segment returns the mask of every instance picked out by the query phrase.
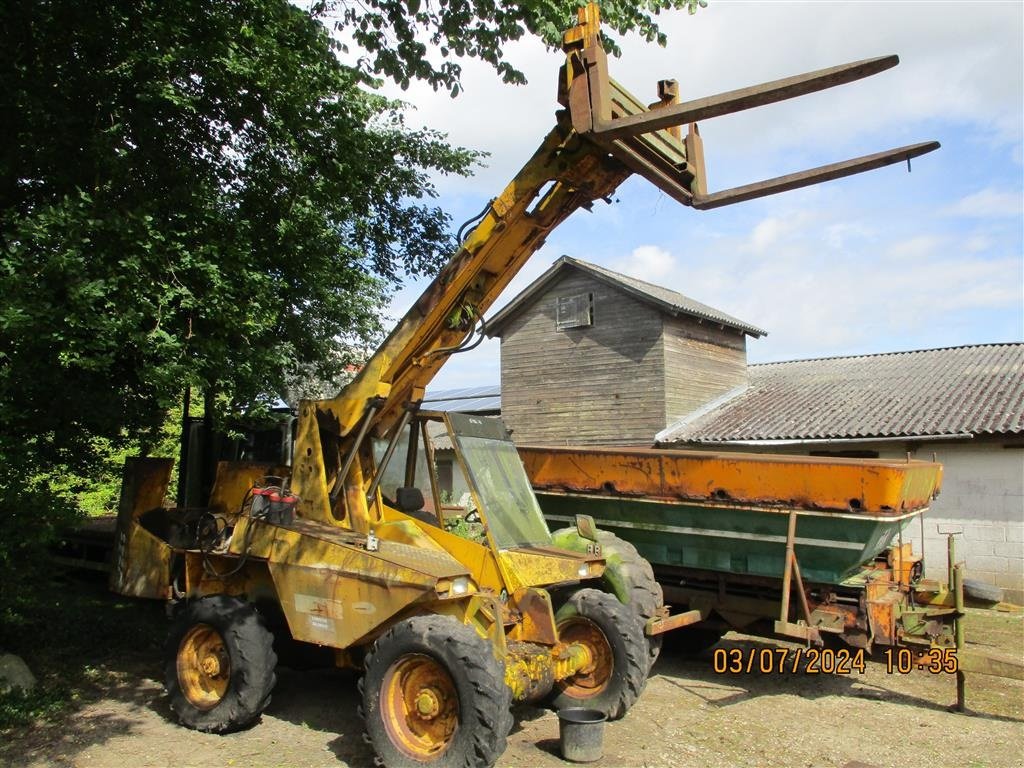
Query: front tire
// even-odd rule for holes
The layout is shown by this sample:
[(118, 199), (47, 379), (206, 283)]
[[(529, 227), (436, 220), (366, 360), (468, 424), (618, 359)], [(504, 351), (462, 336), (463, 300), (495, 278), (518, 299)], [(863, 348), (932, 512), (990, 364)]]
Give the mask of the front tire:
[(204, 732), (225, 733), (245, 728), (256, 721), (269, 703), (275, 681), (276, 658), (273, 648), (273, 637), (252, 604), (227, 595), (211, 595), (191, 601), (175, 620), (170, 632), (166, 649), (165, 680), (171, 707), (185, 726)]
[(551, 702), (554, 708), (583, 707), (601, 711), (611, 720), (620, 719), (637, 700), (646, 683), (648, 671), (648, 645), (634, 613), (614, 596), (595, 589), (582, 589), (572, 595), (558, 611), (556, 619), (560, 641), (569, 643), (578, 642), (587, 646), (592, 660), (590, 665), (569, 678), (556, 682)]
[(450, 617), (435, 615), (416, 616), (395, 625), (377, 640), (365, 658), (365, 673), (358, 686), (363, 698), (362, 712), (369, 741), (378, 755), (378, 763), (393, 768), (432, 766), (450, 768), (492, 767), (505, 750), (507, 737), (512, 727), (511, 691), (504, 683), (504, 668), (494, 655), (491, 645), (471, 628)]
[[(659, 614), (664, 604), (662, 587), (656, 580), (650, 563), (640, 555), (634, 545), (605, 530), (598, 530), (597, 539), (606, 562), (606, 568), (602, 578), (602, 584), (605, 590), (613, 594), (624, 604), (630, 607), (642, 625)], [(580, 537), (576, 528), (568, 527), (552, 533), (555, 546), (586, 553), (588, 541)], [(662, 644), (662, 635), (647, 636), (649, 668), (653, 666), (658, 657)]]

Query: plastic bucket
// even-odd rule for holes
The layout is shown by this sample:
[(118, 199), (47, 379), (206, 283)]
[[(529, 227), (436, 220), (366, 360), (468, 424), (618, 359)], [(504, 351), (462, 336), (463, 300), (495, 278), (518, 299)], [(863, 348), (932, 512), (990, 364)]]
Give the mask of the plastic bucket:
[(603, 737), (606, 715), (598, 710), (583, 708), (566, 708), (558, 712), (561, 751), (564, 759), (575, 762), (592, 762), (600, 759), (603, 754)]

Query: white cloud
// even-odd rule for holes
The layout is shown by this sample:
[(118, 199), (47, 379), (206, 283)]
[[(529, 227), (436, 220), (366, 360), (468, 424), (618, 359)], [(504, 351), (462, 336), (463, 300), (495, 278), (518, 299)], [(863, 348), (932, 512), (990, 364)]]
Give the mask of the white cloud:
[(993, 242), (991, 238), (983, 234), (976, 234), (967, 238), (964, 243), (964, 250), (970, 253), (982, 253), (989, 249), (993, 246)]
[(891, 259), (912, 261), (924, 259), (939, 251), (944, 244), (942, 239), (933, 235), (923, 234), (911, 237), (907, 239), (898, 240), (887, 246), (884, 250), (885, 255)]
[(861, 223), (856, 224), (841, 222), (828, 225), (825, 229), (825, 241), (829, 248), (835, 250), (841, 250), (849, 244), (855, 242), (869, 240), (873, 237), (874, 233), (871, 228)]
[(613, 269), (636, 278), (650, 282), (657, 282), (671, 274), (676, 266), (674, 257), (667, 251), (660, 247), (652, 245), (643, 245), (634, 249), (626, 261), (613, 265)]
[(754, 229), (750, 241), (751, 248), (756, 252), (762, 252), (777, 241), (783, 230), (783, 225), (780, 219), (772, 217), (761, 221)]
[[(831, 212), (807, 211), (793, 217), (800, 225), (784, 227), (787, 217), (761, 219), (747, 229), (675, 260), (678, 268), (659, 282), (769, 331), (767, 338), (749, 342), (751, 361), (789, 359), (1004, 340), (1014, 332), (1010, 318), (1020, 316), (1024, 302), (1024, 259), (1006, 251), (1009, 240), (982, 240), (972, 233), (950, 232), (906, 235), (883, 247), (869, 238), (846, 238), (841, 246), (829, 242), (829, 234), (847, 216), (854, 231), (870, 230), (863, 222), (864, 211), (841, 210)], [(973, 312), (1003, 320), (999, 328), (983, 325), (969, 328)], [(660, 246), (670, 252), (690, 246), (682, 238), (673, 246)], [(764, 243), (762, 251), (750, 247), (751, 243)]]
[[(691, 19), (680, 15), (667, 17), (670, 39), (668, 51), (651, 50), (611, 64), (615, 73), (622, 67), (631, 75), (632, 62), (651, 57), (636, 74), (647, 80), (650, 72), (667, 72), (682, 65), (679, 47), (686, 40), (686, 99), (872, 56), (898, 53), (902, 63), (893, 70), (835, 89), (722, 119), (723, 138), (747, 143), (752, 134), (758, 138), (749, 145), (759, 153), (779, 147), (831, 146), (859, 135), (881, 131), (898, 134), (908, 121), (955, 119), (986, 126), (1003, 141), (1021, 140), (1022, 63), (1022, 6), (1018, 3), (971, 3), (969, 11), (958, 3), (922, 2), (855, 3), (851, 2), (787, 2), (753, 3), (715, 3)], [(723, 55), (730, 50), (744, 52), (738, 56)], [(707, 130), (720, 123), (709, 120)]]
[(694, 297), (716, 306), (727, 304), (727, 310), (770, 331), (768, 338), (751, 343), (751, 358), (757, 360), (798, 358), (883, 350), (891, 347), (910, 348), (923, 345), (917, 340), (933, 321), (962, 312), (1020, 306), (1020, 295), (1005, 279), (1016, 270), (1013, 260), (1007, 259), (983, 265), (961, 259), (931, 259), (910, 273), (884, 261), (861, 261), (836, 263), (829, 267), (779, 263), (753, 272), (736, 283), (730, 296), (712, 297), (698, 294)]
[(768, 217), (760, 221), (754, 228), (744, 248), (756, 254), (763, 254), (794, 232), (808, 225), (812, 217), (807, 211), (801, 212), (792, 212), (784, 216), (778, 216)]
[[(975, 235), (953, 233), (903, 237), (883, 249), (869, 239), (848, 238), (845, 248), (831, 248), (826, 240), (838, 217), (850, 216), (855, 230), (868, 228), (853, 211), (839, 211), (830, 216), (806, 214), (812, 224), (789, 228), (763, 253), (754, 253), (747, 247), (762, 219), (746, 231), (708, 240), (700, 248), (684, 238), (636, 248), (627, 260), (589, 256), (595, 262), (676, 290), (768, 331), (768, 337), (748, 342), (750, 362), (782, 360), (1009, 340), (1020, 334), (1018, 318), (1015, 331), (1012, 319), (1024, 313), (1024, 261), (1017, 255), (1006, 255), (1005, 242), (991, 241), (982, 252), (968, 250), (967, 244), (981, 245)], [(438, 377), (435, 387), (452, 387), (499, 382), (498, 344), (492, 342), (475, 352), (453, 358)], [(550, 265), (552, 257), (537, 256), (501, 299), (507, 301)], [(982, 325), (971, 327), (972, 317), (981, 312)], [(994, 327), (987, 318), (1003, 318), (1001, 327)]]
[(564, 55), (546, 50), (541, 43), (533, 39), (525, 39), (506, 45), (504, 54), (526, 73), (529, 83), (526, 87), (503, 84), (490, 65), (475, 59), (461, 59), (463, 93), (453, 100), (445, 91), (435, 91), (425, 83), (415, 82), (405, 91), (390, 83), (385, 84), (384, 93), (411, 104), (412, 110), (407, 117), (409, 125), (435, 128), (447, 134), (451, 143), (491, 153), (470, 181), (448, 176), (437, 179), (438, 188), (445, 194), (466, 189), (477, 189), (481, 196), (491, 197), (499, 193), (502, 187), (528, 159), (545, 135), (555, 124), (554, 113), (558, 106), (554, 98), (554, 83)]
[(1024, 211), (1024, 197), (1020, 190), (1016, 191), (1001, 190), (989, 187), (961, 198), (952, 205), (945, 207), (944, 212), (949, 215), (976, 218), (985, 218), (1020, 217)]

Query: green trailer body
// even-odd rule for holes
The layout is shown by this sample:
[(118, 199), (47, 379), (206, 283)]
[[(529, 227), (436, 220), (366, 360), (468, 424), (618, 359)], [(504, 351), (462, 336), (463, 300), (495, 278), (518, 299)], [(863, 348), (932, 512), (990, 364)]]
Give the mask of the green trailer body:
[[(553, 529), (571, 525), (576, 514), (591, 514), (598, 526), (633, 544), (653, 566), (679, 567), (721, 572), (741, 576), (779, 577), (785, 569), (788, 517), (789, 509), (778, 507), (674, 502), (628, 497), (587, 495), (538, 491), (537, 498)], [(793, 543), (804, 579), (815, 583), (838, 584), (853, 576), (887, 550), (913, 518), (922, 513), (924, 508), (887, 516), (840, 513), (806, 509), (797, 511), (797, 534)]]

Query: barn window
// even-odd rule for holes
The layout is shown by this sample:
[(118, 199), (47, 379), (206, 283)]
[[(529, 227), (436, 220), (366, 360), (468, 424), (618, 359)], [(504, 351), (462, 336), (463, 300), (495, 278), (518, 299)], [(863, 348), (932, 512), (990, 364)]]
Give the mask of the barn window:
[(558, 297), (556, 301), (556, 330), (564, 330), (572, 328), (587, 327), (593, 325), (593, 293), (586, 293), (569, 296)]

